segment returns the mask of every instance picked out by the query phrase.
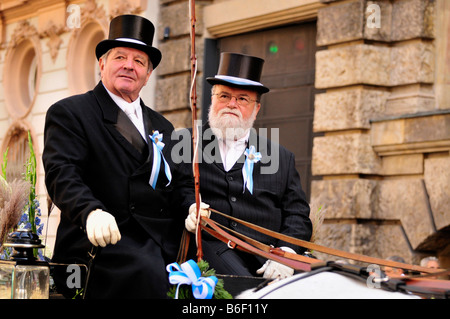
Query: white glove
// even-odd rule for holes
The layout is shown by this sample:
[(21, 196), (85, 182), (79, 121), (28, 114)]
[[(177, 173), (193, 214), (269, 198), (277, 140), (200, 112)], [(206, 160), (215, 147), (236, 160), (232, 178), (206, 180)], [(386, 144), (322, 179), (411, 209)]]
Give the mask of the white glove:
[[(190, 206), (189, 210), (189, 214), (186, 219), (185, 221), (185, 225), (186, 229), (190, 232), (195, 233), (197, 225), (197, 214), (196, 203), (194, 203)], [(210, 211), (208, 210), (209, 206), (208, 204), (201, 202), (200, 205), (200, 216), (209, 218), (210, 216)]]
[[(284, 265), (278, 262), (271, 260), (267, 260), (263, 266), (255, 272), (258, 274), (263, 274), (263, 278), (278, 278), (283, 279), (292, 276), (294, 272), (294, 269), (290, 267)], [(295, 254), (294, 250), (288, 247), (281, 247), (279, 248), (287, 252), (293, 253)]]
[(121, 239), (121, 235), (115, 219), (111, 214), (106, 212), (99, 209), (97, 209), (88, 214), (86, 225), (86, 229), (89, 241), (95, 246), (99, 246), (104, 247), (109, 244), (115, 244)]

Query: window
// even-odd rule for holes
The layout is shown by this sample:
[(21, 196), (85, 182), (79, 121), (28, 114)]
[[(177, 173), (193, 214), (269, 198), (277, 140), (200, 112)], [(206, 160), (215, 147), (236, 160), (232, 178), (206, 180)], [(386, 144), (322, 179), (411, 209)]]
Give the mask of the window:
[(40, 69), (39, 57), (32, 39), (23, 39), (14, 47), (9, 50), (6, 57), (4, 74), (7, 75), (7, 81), (4, 81), (6, 107), (12, 118), (22, 118), (26, 116), (32, 108), (39, 85)]
[(96, 45), (105, 38), (105, 34), (100, 24), (96, 22), (92, 21), (85, 24), (79, 29), (74, 32), (69, 43), (68, 59), (67, 63), (69, 88), (72, 93), (75, 94), (83, 93), (94, 88), (100, 79), (100, 73), (97, 60), (95, 54)]

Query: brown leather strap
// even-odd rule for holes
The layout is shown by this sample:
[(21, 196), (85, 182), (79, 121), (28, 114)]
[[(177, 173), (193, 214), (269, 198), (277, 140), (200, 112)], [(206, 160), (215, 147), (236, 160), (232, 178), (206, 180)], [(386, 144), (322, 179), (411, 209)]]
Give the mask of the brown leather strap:
[(236, 237), (229, 234), (220, 228), (217, 223), (206, 217), (201, 217), (202, 221), (212, 228), (208, 228), (202, 225), (201, 228), (213, 236), (227, 243), (231, 244), (233, 245), (229, 247), (236, 247), (244, 251), (270, 259), (281, 263), (294, 269), (304, 271), (311, 271), (311, 266), (307, 263), (291, 259), (272, 253), (264, 251), (253, 246), (243, 241)]
[[(282, 251), (281, 249), (265, 245), (249, 237), (232, 230), (206, 217), (202, 217), (201, 229), (207, 232), (211, 235), (227, 244), (232, 249), (236, 248), (249, 253), (264, 257), (268, 259), (274, 260), (297, 270), (304, 271), (310, 271), (314, 269), (319, 269), (329, 264), (315, 259)], [(423, 275), (414, 277), (408, 276), (396, 278), (389, 280), (391, 286), (401, 285), (402, 282), (405, 286), (404, 290), (418, 293), (429, 294), (437, 293), (447, 295), (450, 288), (450, 280), (445, 280), (422, 278), (430, 275)], [(444, 272), (434, 273), (435, 275), (448, 274), (450, 270), (444, 270)], [(384, 262), (391, 262), (389, 261), (381, 260)], [(234, 233), (236, 236), (229, 234)], [(242, 238), (242, 240), (236, 237)]]
[(187, 254), (189, 249), (190, 235), (190, 233), (185, 229), (184, 228), (182, 235), (179, 249), (176, 261), (177, 261), (177, 263), (181, 264), (185, 262), (187, 258)]
[(228, 228), (220, 224), (216, 223), (219, 226), (228, 232), (229, 232), (235, 236), (240, 238), (244, 241), (252, 245), (257, 248), (262, 250), (266, 252), (292, 259), (310, 264), (321, 263), (324, 261), (317, 259), (304, 256), (293, 253), (287, 252), (277, 247), (273, 247), (262, 243), (254, 239), (244, 235), (238, 232)]
[(210, 209), (211, 211), (232, 220), (240, 223), (252, 229), (272, 237), (298, 246), (328, 254), (344, 258), (363, 262), (367, 263), (380, 265), (420, 272), (433, 273), (441, 271), (443, 269), (433, 269), (414, 265), (387, 260), (344, 251), (327, 247), (310, 242), (302, 240), (276, 232), (231, 216), (225, 214), (211, 208)]
[(403, 281), (404, 281), (407, 286), (414, 286), (428, 289), (438, 291), (445, 291), (449, 292), (450, 290), (450, 281), (448, 280), (433, 279), (425, 278), (396, 278)]

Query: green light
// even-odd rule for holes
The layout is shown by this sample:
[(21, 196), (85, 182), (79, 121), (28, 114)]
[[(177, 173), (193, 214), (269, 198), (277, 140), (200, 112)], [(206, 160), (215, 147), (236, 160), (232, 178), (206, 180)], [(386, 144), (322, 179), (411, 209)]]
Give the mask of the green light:
[(275, 44), (270, 44), (269, 48), (269, 52), (272, 54), (276, 54), (277, 53), (279, 49), (277, 45)]

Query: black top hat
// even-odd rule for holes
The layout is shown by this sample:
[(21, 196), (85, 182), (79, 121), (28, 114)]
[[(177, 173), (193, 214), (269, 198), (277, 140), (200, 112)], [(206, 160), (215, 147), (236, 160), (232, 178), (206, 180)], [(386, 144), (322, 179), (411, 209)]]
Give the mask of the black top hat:
[(219, 67), (216, 77), (209, 77), (206, 79), (211, 85), (219, 84), (247, 89), (256, 91), (260, 93), (267, 93), (269, 89), (260, 83), (260, 79), (264, 62), (264, 60), (260, 58), (252, 56), (235, 53), (223, 52), (225, 53), (221, 53)]
[(117, 47), (128, 47), (140, 50), (146, 53), (152, 63), (155, 69), (160, 62), (162, 56), (160, 51), (152, 45), (155, 29), (154, 25), (148, 20), (140, 16), (132, 15), (120, 15), (111, 20), (110, 25), (109, 35), (108, 39), (99, 42), (96, 48), (96, 57), (98, 59), (110, 49)]

